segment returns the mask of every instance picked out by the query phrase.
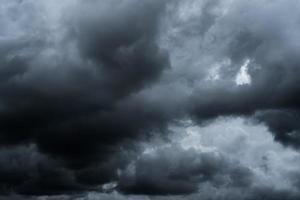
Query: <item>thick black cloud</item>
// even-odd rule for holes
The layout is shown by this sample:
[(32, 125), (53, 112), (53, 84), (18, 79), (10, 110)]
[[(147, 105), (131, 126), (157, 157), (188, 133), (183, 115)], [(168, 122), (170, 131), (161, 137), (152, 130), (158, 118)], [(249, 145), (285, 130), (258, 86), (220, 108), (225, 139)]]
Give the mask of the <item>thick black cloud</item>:
[[(77, 120), (85, 123), (83, 118), (89, 118), (100, 117), (105, 123), (108, 128), (115, 122), (114, 116), (122, 118), (121, 110), (126, 108), (115, 108), (117, 101), (128, 96), (133, 92), (145, 86), (158, 77), (163, 70), (169, 65), (167, 55), (158, 48), (155, 39), (156, 30), (159, 23), (159, 17), (163, 10), (163, 2), (138, 2), (132, 1), (121, 6), (115, 10), (107, 10), (108, 13), (115, 12), (119, 14), (109, 17), (105, 15), (87, 17), (90, 25), (81, 21), (80, 13), (87, 10), (79, 9), (74, 14), (79, 18), (69, 26), (76, 28), (74, 42), (78, 44), (78, 50), (83, 53), (82, 63), (76, 65), (70, 61), (60, 60), (52, 66), (47, 58), (43, 58), (41, 54), (33, 58), (18, 58), (18, 52), (13, 52), (7, 59), (10, 48), (6, 48), (7, 52), (2, 53), (5, 63), (2, 67), (2, 74), (6, 77), (1, 87), (2, 101), (1, 126), (3, 131), (2, 138), (3, 142), (12, 143), (34, 138), (38, 135), (33, 132), (46, 132), (49, 126), (69, 126), (67, 124)], [(106, 2), (102, 3), (86, 3), (89, 8), (105, 6), (112, 9), (115, 4)], [(44, 65), (48, 66), (42, 72), (37, 69)], [(136, 128), (131, 123), (130, 127), (124, 129)], [(102, 20), (104, 16), (108, 17), (109, 20)], [(58, 55), (56, 59), (64, 59)], [(26, 65), (30, 69), (24, 71)], [(37, 59), (46, 59), (40, 61)], [(52, 67), (57, 69), (49, 69)]]
[[(117, 166), (121, 166), (125, 159), (113, 158), (115, 154), (119, 153), (123, 141), (135, 137), (140, 133), (150, 133), (155, 130), (163, 129), (169, 117), (154, 105), (147, 106), (144, 102), (143, 98), (135, 97), (135, 93), (144, 88), (150, 86), (152, 82), (158, 79), (165, 69), (169, 67), (168, 55), (157, 44), (156, 40), (159, 29), (160, 19), (164, 12), (165, 6), (165, 1), (125, 1), (81, 2), (73, 8), (73, 12), (65, 15), (62, 26), (67, 27), (65, 33), (59, 33), (61, 38), (60, 43), (53, 39), (54, 35), (46, 27), (51, 25), (51, 21), (36, 22), (36, 26), (30, 27), (28, 32), (10, 40), (1, 41), (1, 65), (0, 74), (1, 80), (0, 93), (1, 97), (0, 126), (0, 145), (12, 146), (22, 144), (34, 143), (40, 151), (57, 161), (56, 167), (43, 160), (32, 169), (21, 169), (17, 166), (2, 173), (6, 175), (1, 183), (2, 192), (9, 191), (14, 191), (25, 194), (44, 194), (71, 192), (78, 190), (90, 189), (92, 185), (97, 185), (111, 181), (116, 175)], [(7, 21), (17, 26), (23, 26), (23, 16), (30, 18), (26, 23), (40, 16), (38, 12), (33, 16), (22, 13), (32, 12), (25, 9), (41, 9), (38, 4), (28, 1), (15, 1), (6, 5), (10, 8), (17, 10), (14, 16), (7, 16)], [(33, 37), (31, 31), (37, 27), (37, 37)]]
[(55, 160), (47, 158), (47, 156), (40, 154), (37, 150), (35, 146), (31, 145), (27, 146), (12, 147), (1, 149), (1, 153), (0, 158), (1, 166), (0, 170), (1, 178), (1, 186), (0, 190), (2, 194), (10, 194), (12, 191), (18, 193), (31, 195), (32, 194), (56, 194), (62, 192), (82, 191), (87, 189), (87, 187), (83, 185), (76, 182), (75, 177), (73, 172), (63, 167), (58, 163)]

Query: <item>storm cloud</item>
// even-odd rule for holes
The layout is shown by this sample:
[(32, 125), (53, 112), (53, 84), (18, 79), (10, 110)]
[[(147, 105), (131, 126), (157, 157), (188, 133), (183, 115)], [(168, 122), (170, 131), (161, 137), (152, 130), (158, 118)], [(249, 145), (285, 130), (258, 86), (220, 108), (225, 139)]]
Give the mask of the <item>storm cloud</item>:
[[(110, 0), (96, 1), (70, 0), (64, 1), (2, 0), (0, 8), (0, 193), (4, 198), (29, 199), (182, 199), (299, 199), (300, 102), (299, 65), (300, 2), (296, 0), (287, 1), (279, 0), (256, 0), (250, 1), (222, 0)], [(283, 179), (285, 183), (276, 183)]]

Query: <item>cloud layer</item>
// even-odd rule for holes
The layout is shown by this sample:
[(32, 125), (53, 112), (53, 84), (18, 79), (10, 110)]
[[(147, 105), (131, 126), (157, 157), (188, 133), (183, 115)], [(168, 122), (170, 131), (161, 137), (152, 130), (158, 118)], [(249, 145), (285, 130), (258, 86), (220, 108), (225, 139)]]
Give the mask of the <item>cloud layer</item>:
[[(42, 195), (64, 195), (56, 198), (81, 198), (120, 199), (135, 198), (132, 194), (147, 199), (189, 198), (226, 199), (297, 199), (299, 195), (298, 150), (300, 146), (299, 103), (299, 44), (300, 20), (299, 1), (267, 0), (240, 1), (236, 0), (192, 0), (188, 1), (154, 0), (111, 0), (97, 1), (69, 0), (65, 1), (3, 0), (0, 7), (0, 173), (0, 193), (4, 195), (17, 194), (13, 198), (26, 198), (18, 195), (32, 195), (36, 198), (53, 198)], [(237, 127), (247, 132), (245, 136), (234, 133), (222, 133), (227, 126)], [(184, 133), (196, 126), (199, 130), (192, 140)], [(259, 139), (266, 141), (265, 150), (257, 141), (257, 131), (267, 137)], [(280, 181), (282, 177), (287, 177), (285, 184), (270, 185), (272, 181)], [(251, 148), (269, 151), (271, 155), (262, 155)], [(227, 134), (229, 139), (219, 140), (222, 135)], [(224, 117), (230, 117), (223, 124)], [(212, 131), (206, 135), (206, 128)]]

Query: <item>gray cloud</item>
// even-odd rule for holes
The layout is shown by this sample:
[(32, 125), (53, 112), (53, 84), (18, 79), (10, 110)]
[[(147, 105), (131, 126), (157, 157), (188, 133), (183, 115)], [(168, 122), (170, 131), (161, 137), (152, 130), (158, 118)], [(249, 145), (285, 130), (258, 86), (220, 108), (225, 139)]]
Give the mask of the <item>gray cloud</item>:
[[(241, 147), (242, 138), (227, 145), (221, 142), (215, 148), (227, 146), (216, 154), (199, 151), (195, 147), (187, 149), (180, 146), (164, 147), (149, 153), (141, 153), (141, 144), (156, 137), (167, 139), (175, 133), (171, 126), (178, 125), (186, 129), (185, 120), (208, 127), (210, 123), (218, 127), (217, 119), (224, 116), (247, 117), (255, 127), (264, 124), (273, 135), (275, 140), (288, 147), (299, 148), (299, 57), (299, 2), (295, 0), (284, 2), (280, 0), (228, 1), (209, 0), (174, 1), (160, 0), (66, 1), (48, 1), (38, 2), (31, 0), (3, 0), (0, 10), (0, 142), (2, 147), (0, 151), (0, 193), (7, 194), (13, 193), (29, 195), (64, 195), (68, 198), (77, 198), (78, 193), (96, 191), (82, 196), (86, 198), (121, 199), (134, 198), (131, 194), (149, 195), (142, 198), (176, 198), (167, 196), (184, 194), (193, 199), (298, 199), (298, 174), (293, 170), (286, 172), (274, 167), (279, 163), (273, 162), (273, 170), (288, 177), (286, 188), (277, 188), (260, 184), (251, 162), (257, 163), (262, 161), (235, 163), (239, 159), (233, 158), (235, 147), (247, 155), (252, 155), (250, 142)], [(240, 85), (235, 82), (243, 64), (247, 63), (248, 83)], [(108, 183), (116, 183), (119, 193), (106, 194), (103, 188)], [(274, 153), (284, 157), (278, 150)], [(272, 167), (264, 163), (265, 169)], [(244, 127), (240, 123), (234, 126)], [(159, 141), (165, 143), (169, 140)]]
[[(169, 65), (168, 54), (158, 46), (156, 41), (160, 19), (163, 14), (165, 2), (161, 1), (124, 1), (121, 5), (119, 1), (91, 2), (66, 2), (57, 7), (50, 3), (36, 3), (32, 1), (7, 1), (3, 7), (5, 19), (1, 24), (4, 29), (1, 33), (1, 67), (0, 71), (1, 81), (0, 91), (1, 97), (0, 129), (1, 133), (0, 141), (2, 145), (12, 146), (21, 144), (34, 143), (38, 150), (56, 161), (56, 166), (52, 166), (46, 160), (38, 161), (42, 167), (37, 166), (29, 170), (11, 169), (12, 176), (16, 176), (22, 183), (9, 183), (3, 182), (4, 192), (8, 184), (11, 191), (28, 194), (45, 194), (70, 192), (88, 189), (111, 180), (116, 174), (116, 168), (126, 160), (111, 156), (117, 154), (116, 148), (122, 148), (122, 141), (136, 137), (140, 132), (148, 133), (153, 129), (163, 127), (169, 116), (162, 116), (162, 112), (154, 107), (150, 110), (151, 105), (146, 106), (142, 98), (130, 97), (142, 89), (151, 85)], [(64, 12), (65, 7), (70, 9), (72, 13), (64, 14), (58, 12)], [(54, 180), (55, 175), (63, 179)], [(31, 176), (34, 172), (42, 174)], [(16, 35), (10, 35), (14, 30)], [(99, 14), (98, 9), (104, 10)]]
[(199, 153), (193, 149), (185, 150), (177, 146), (170, 147), (159, 149), (153, 152), (146, 153), (140, 156), (121, 176), (119, 186), (120, 190), (128, 193), (161, 195), (172, 194), (187, 194), (196, 192), (202, 183), (208, 182), (217, 187), (222, 187), (222, 185), (234, 185), (240, 187), (247, 187), (251, 182), (251, 174), (250, 170), (241, 166), (235, 166), (228, 160), (221, 155), (217, 155), (213, 153)]

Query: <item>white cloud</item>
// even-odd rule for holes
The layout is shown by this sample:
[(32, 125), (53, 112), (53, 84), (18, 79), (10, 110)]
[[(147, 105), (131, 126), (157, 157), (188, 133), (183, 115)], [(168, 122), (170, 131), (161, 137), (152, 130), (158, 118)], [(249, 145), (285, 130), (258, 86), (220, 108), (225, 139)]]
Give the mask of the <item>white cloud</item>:
[(240, 85), (251, 84), (251, 77), (248, 73), (248, 66), (250, 62), (250, 61), (248, 58), (241, 67), (239, 72), (238, 73), (236, 77), (236, 81), (235, 79), (237, 85)]

